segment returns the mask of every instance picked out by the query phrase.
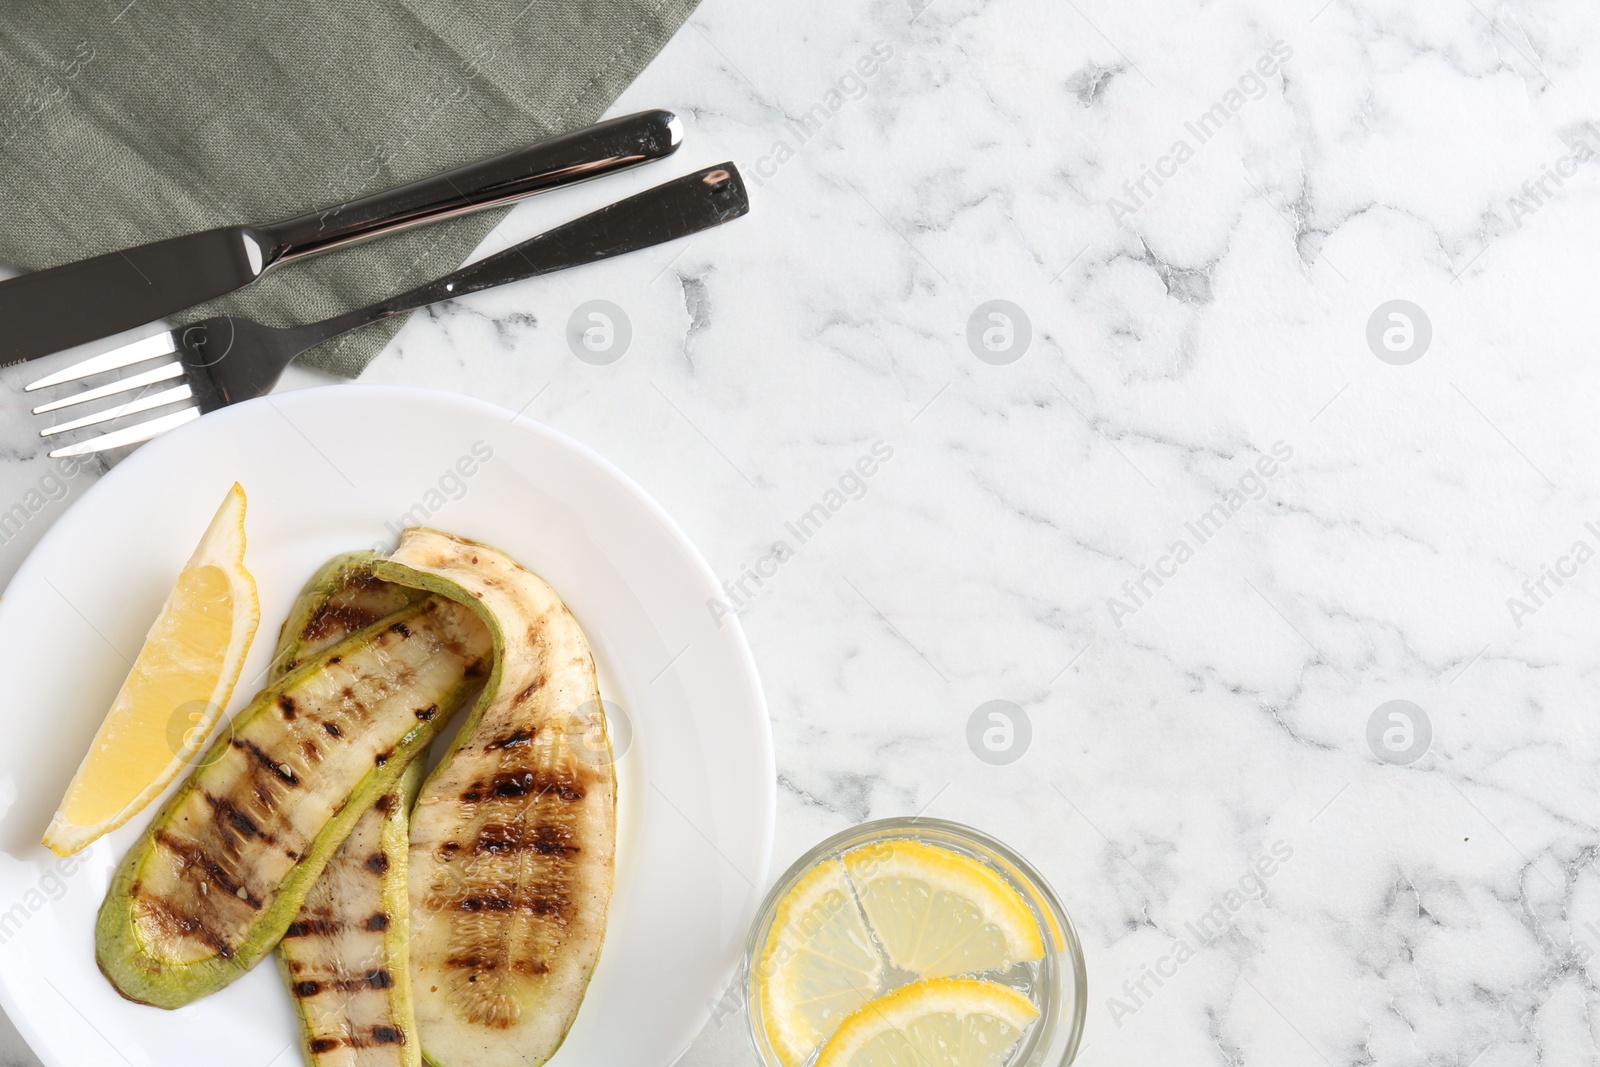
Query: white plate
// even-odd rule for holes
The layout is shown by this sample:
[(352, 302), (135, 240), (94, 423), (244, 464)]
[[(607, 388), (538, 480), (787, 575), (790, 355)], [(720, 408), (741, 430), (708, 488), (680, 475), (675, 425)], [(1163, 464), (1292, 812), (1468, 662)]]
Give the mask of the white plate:
[(399, 529), (420, 522), (495, 545), (544, 577), (565, 600), (590, 637), (620, 745), (622, 708), (633, 736), (619, 763), (619, 841), (616, 885), (604, 950), (578, 1019), (552, 1064), (663, 1067), (682, 1052), (704, 1022), (737, 959), (766, 878), (776, 806), (770, 730), (754, 664), (735, 619), (714, 620), (706, 604), (722, 592), (703, 560), (664, 512), (625, 476), (593, 452), (549, 429), (487, 404), (444, 393), (387, 387), (337, 386), (269, 397), (218, 412), (143, 447), (96, 484), (51, 530), (17, 574), (0, 604), (0, 660), (5, 695), (0, 746), (0, 1002), (45, 1065), (263, 1066), (300, 1062), (290, 1004), (271, 959), (215, 995), (172, 1013), (122, 1000), (94, 965), (92, 922), (113, 869), (157, 805), (89, 848), (69, 870), (37, 842), (182, 564), (230, 485), (238, 480), (248, 493), (248, 563), (261, 592), (262, 624), (231, 711), (243, 706), (268, 660), (277, 628), (306, 577), (336, 552), (391, 544)]

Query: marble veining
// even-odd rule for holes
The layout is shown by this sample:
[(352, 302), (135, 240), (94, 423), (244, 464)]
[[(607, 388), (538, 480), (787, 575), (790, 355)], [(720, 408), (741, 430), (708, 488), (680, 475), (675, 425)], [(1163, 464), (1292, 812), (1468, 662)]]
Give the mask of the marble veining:
[[(1596, 824), (1596, 578), (1600, 493), (1584, 459), (1600, 451), (1593, 278), (1599, 276), (1600, 12), (1584, 4), (1197, 3), (917, 0), (753, 6), (708, 0), (615, 109), (668, 106), (686, 116), (687, 145), (672, 163), (524, 204), (486, 242), (485, 253), (673, 173), (733, 158), (752, 185), (751, 218), (676, 246), (460, 301), (414, 317), (365, 377), (482, 395), (568, 432), (614, 459), (674, 514), (721, 576), (762, 668), (777, 741), (780, 800), (777, 870), (822, 836), (863, 819), (923, 812), (985, 828), (1030, 856), (1057, 887), (1083, 934), (1092, 977), (1083, 1064), (1590, 1064), (1600, 1061), (1600, 831)], [(96, 474), (54, 472), (32, 440), (13, 369), (0, 372), (0, 505), (24, 502), (0, 537), (1, 577)], [(568, 347), (569, 317), (591, 299), (623, 308), (633, 340), (615, 363), (584, 362)], [(975, 708), (1010, 700), (1032, 725), (1028, 750), (1010, 763), (981, 758), (966, 739)], [(731, 992), (682, 1062), (709, 1067), (753, 1062)], [(869, 478), (850, 475), (879, 441), (893, 453)], [(827, 514), (801, 542), (788, 525), (820, 505)], [(35, 1062), (12, 1034), (0, 1063)]]

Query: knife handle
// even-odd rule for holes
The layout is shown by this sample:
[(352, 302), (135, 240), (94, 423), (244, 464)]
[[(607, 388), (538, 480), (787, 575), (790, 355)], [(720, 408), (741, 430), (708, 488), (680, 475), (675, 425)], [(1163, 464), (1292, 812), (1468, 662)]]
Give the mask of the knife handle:
[(509, 203), (539, 192), (571, 185), (672, 155), (681, 141), (682, 125), (672, 111), (651, 110), (614, 119), (338, 206), (252, 229), (266, 239), (262, 268), (433, 221)]

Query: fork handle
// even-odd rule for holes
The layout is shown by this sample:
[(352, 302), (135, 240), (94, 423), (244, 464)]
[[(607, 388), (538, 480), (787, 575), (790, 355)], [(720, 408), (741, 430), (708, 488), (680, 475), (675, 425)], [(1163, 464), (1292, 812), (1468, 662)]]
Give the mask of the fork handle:
[(681, 123), (671, 111), (652, 109), (612, 120), (341, 205), (255, 228), (267, 241), (266, 261), (269, 266), (414, 226), (515, 201), (535, 193), (592, 179), (670, 155), (681, 142)]
[(748, 195), (734, 163), (725, 162), (663, 184), (610, 205), (404, 293), (363, 308), (301, 328), (317, 343), (372, 322), (470, 293), (643, 249), (713, 227), (748, 213)]

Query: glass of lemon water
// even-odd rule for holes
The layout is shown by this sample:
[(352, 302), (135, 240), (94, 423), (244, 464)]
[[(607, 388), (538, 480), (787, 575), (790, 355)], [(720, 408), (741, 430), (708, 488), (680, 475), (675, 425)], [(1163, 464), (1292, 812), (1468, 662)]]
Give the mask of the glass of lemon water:
[(749, 935), (743, 980), (752, 1038), (766, 1067), (1063, 1067), (1071, 1063), (1081, 1040), (1087, 1000), (1085, 966), (1079, 939), (1064, 909), (1044, 878), (1007, 846), (969, 827), (936, 819), (898, 818), (866, 823), (824, 840), (789, 868), (766, 897)]

